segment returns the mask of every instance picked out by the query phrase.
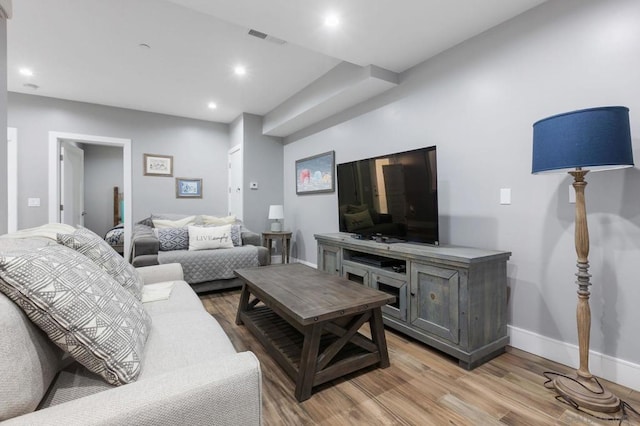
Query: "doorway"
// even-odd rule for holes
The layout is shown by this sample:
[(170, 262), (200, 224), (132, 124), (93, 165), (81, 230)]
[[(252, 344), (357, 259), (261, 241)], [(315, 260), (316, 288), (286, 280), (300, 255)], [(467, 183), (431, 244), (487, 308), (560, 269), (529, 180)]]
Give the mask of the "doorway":
[(132, 230), (132, 183), (131, 160), (131, 139), (126, 139), (101, 136), (87, 135), (58, 132), (49, 132), (49, 185), (48, 192), (49, 196), (48, 213), (49, 222), (60, 223), (62, 219), (60, 213), (60, 206), (62, 202), (60, 155), (62, 146), (64, 141), (72, 141), (83, 144), (94, 145), (102, 145), (122, 147), (123, 153), (123, 171), (124, 213), (124, 232), (125, 238), (124, 249), (125, 257), (127, 257), (130, 250), (130, 242)]

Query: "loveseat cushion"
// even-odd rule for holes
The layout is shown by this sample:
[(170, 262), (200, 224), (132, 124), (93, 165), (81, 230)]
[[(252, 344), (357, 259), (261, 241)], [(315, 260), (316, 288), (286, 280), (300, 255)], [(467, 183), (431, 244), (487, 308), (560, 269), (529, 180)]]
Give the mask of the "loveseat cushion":
[(85, 228), (80, 227), (70, 234), (58, 234), (57, 237), (58, 242), (85, 255), (106, 272), (117, 282), (132, 293), (137, 299), (141, 300), (143, 282), (137, 271), (105, 241), (99, 236), (93, 232)]
[(118, 385), (134, 381), (140, 373), (143, 351), (151, 321), (140, 301), (116, 282), (103, 270), (84, 255), (61, 245), (52, 245), (34, 249), (0, 253), (0, 290), (8, 296), (26, 313), (28, 317), (46, 333), (53, 342), (90, 370), (100, 375), (109, 383)]

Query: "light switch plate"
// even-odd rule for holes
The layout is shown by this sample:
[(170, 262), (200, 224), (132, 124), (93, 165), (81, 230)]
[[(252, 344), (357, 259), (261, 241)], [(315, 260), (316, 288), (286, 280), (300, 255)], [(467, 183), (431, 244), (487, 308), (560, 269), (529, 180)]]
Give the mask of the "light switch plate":
[(40, 198), (28, 198), (28, 207), (40, 207)]
[(511, 189), (509, 188), (501, 188), (500, 191), (500, 204), (503, 205), (510, 205), (511, 203)]

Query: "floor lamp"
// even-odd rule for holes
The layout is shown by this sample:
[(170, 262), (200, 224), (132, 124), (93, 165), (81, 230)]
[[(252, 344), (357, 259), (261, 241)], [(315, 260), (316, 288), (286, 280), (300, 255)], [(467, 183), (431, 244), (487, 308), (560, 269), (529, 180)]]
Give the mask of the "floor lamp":
[(578, 285), (577, 322), (579, 354), (579, 366), (574, 377), (558, 375), (552, 381), (553, 386), (559, 395), (572, 404), (598, 412), (617, 412), (620, 407), (620, 400), (610, 392), (604, 389), (588, 369), (591, 320), (589, 301), (590, 275), (588, 271), (589, 238), (584, 194), (586, 185), (584, 178), (589, 170), (593, 171), (629, 167), (633, 166), (633, 161), (628, 109), (624, 107), (601, 107), (570, 112), (546, 118), (533, 124), (533, 154), (532, 173), (536, 174), (541, 173), (566, 171), (574, 177), (573, 185), (576, 194), (575, 217), (575, 246), (578, 258), (577, 263), (578, 268), (576, 285)]

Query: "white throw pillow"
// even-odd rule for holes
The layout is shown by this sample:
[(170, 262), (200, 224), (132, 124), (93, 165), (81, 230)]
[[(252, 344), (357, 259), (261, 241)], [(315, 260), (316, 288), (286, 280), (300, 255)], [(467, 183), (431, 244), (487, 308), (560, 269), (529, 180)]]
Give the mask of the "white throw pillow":
[(194, 216), (189, 216), (182, 219), (175, 220), (159, 219), (152, 219), (155, 228), (178, 228), (185, 227), (196, 222), (196, 215), (192, 215)]
[(231, 235), (231, 225), (224, 225), (226, 226), (210, 227), (205, 227), (189, 226), (189, 250), (199, 250), (225, 248), (232, 248), (234, 247)]
[(201, 223), (205, 225), (221, 225), (234, 224), (236, 221), (236, 216), (232, 215), (224, 217), (219, 217), (207, 215), (201, 215), (200, 218)]

